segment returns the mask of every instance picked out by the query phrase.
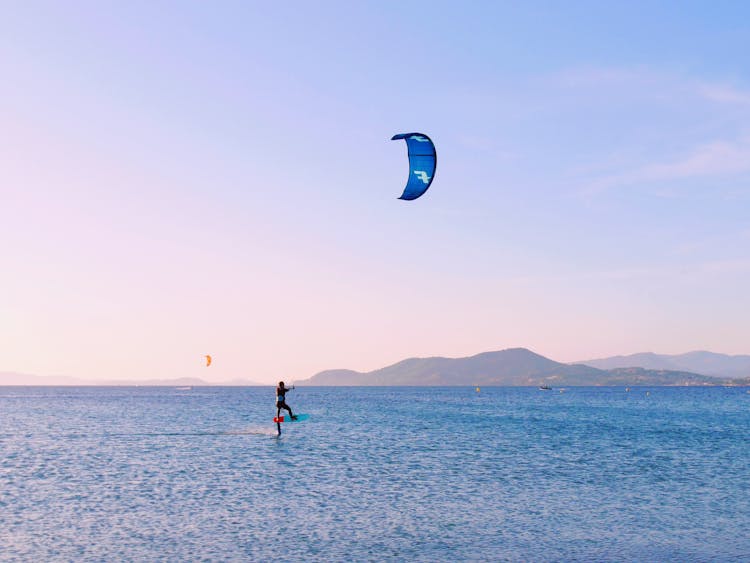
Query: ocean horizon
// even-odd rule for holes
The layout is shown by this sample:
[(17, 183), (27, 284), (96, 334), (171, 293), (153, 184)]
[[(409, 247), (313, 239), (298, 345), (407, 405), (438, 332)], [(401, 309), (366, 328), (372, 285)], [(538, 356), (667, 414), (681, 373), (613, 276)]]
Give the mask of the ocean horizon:
[(310, 414), (309, 421), (282, 425), (282, 436), (277, 436), (273, 390), (268, 387), (82, 387), (0, 387), (0, 560), (114, 560), (497, 561), (737, 561), (750, 559), (750, 440), (750, 392), (744, 387), (569, 387), (547, 391), (525, 387), (372, 387), (298, 387), (286, 397), (295, 412)]

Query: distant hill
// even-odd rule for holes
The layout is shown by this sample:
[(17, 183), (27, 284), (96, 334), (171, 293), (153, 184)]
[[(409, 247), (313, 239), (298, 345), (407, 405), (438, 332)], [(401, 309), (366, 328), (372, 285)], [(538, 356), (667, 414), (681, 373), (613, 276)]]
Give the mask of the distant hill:
[(721, 378), (750, 378), (750, 355), (729, 355), (703, 351), (694, 351), (682, 354), (672, 355), (649, 353), (643, 353), (590, 360), (579, 362), (582, 364), (601, 369), (636, 367), (653, 370), (670, 370), (683, 371)]
[(364, 373), (343, 369), (323, 371), (306, 380), (305, 384), (328, 386), (344, 385), (359, 386), (455, 386), (459, 385), (498, 386), (534, 386), (545, 384), (553, 386), (642, 385), (701, 385), (720, 384), (724, 381), (702, 375), (680, 371), (636, 369), (618, 369), (609, 371), (579, 364), (566, 364), (554, 361), (524, 348), (516, 348), (499, 351), (488, 352), (465, 358), (411, 358), (384, 368)]
[(0, 372), (0, 386), (168, 386), (260, 386), (261, 384), (245, 380), (237, 379), (220, 383), (207, 382), (198, 378), (185, 378), (138, 380), (107, 380), (97, 381), (65, 376), (42, 376), (10, 372)]

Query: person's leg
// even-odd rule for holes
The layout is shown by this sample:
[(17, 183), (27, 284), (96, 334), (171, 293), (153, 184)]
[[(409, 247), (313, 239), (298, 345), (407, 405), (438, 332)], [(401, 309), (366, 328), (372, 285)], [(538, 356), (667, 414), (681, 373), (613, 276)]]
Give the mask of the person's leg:
[(282, 406), (282, 407), (288, 411), (291, 418), (294, 419), (296, 418), (291, 409), (285, 402)]

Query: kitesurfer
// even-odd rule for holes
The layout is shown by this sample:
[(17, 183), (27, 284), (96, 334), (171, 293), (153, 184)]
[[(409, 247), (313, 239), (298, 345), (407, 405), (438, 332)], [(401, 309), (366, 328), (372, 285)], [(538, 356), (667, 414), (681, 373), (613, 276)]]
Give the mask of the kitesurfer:
[[(277, 418), (280, 416), (280, 411), (283, 409), (287, 410), (292, 420), (296, 420), (297, 416), (293, 414), (291, 408), (286, 404), (285, 399), (285, 395), (290, 389), (286, 387), (283, 381), (280, 381), (276, 389), (276, 396)], [(294, 385), (290, 388), (294, 389)]]

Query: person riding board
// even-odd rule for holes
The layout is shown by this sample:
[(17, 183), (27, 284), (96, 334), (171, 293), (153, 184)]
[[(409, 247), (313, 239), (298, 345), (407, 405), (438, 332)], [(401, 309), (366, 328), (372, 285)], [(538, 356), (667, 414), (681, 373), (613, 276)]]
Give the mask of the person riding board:
[[(280, 381), (276, 389), (276, 396), (277, 418), (281, 417), (280, 416), (280, 411), (283, 409), (287, 410), (292, 420), (296, 420), (298, 418), (292, 413), (292, 409), (286, 404), (285, 400), (285, 396), (286, 392), (290, 390), (289, 388), (286, 388), (284, 382)], [(294, 390), (294, 385), (290, 388)]]

